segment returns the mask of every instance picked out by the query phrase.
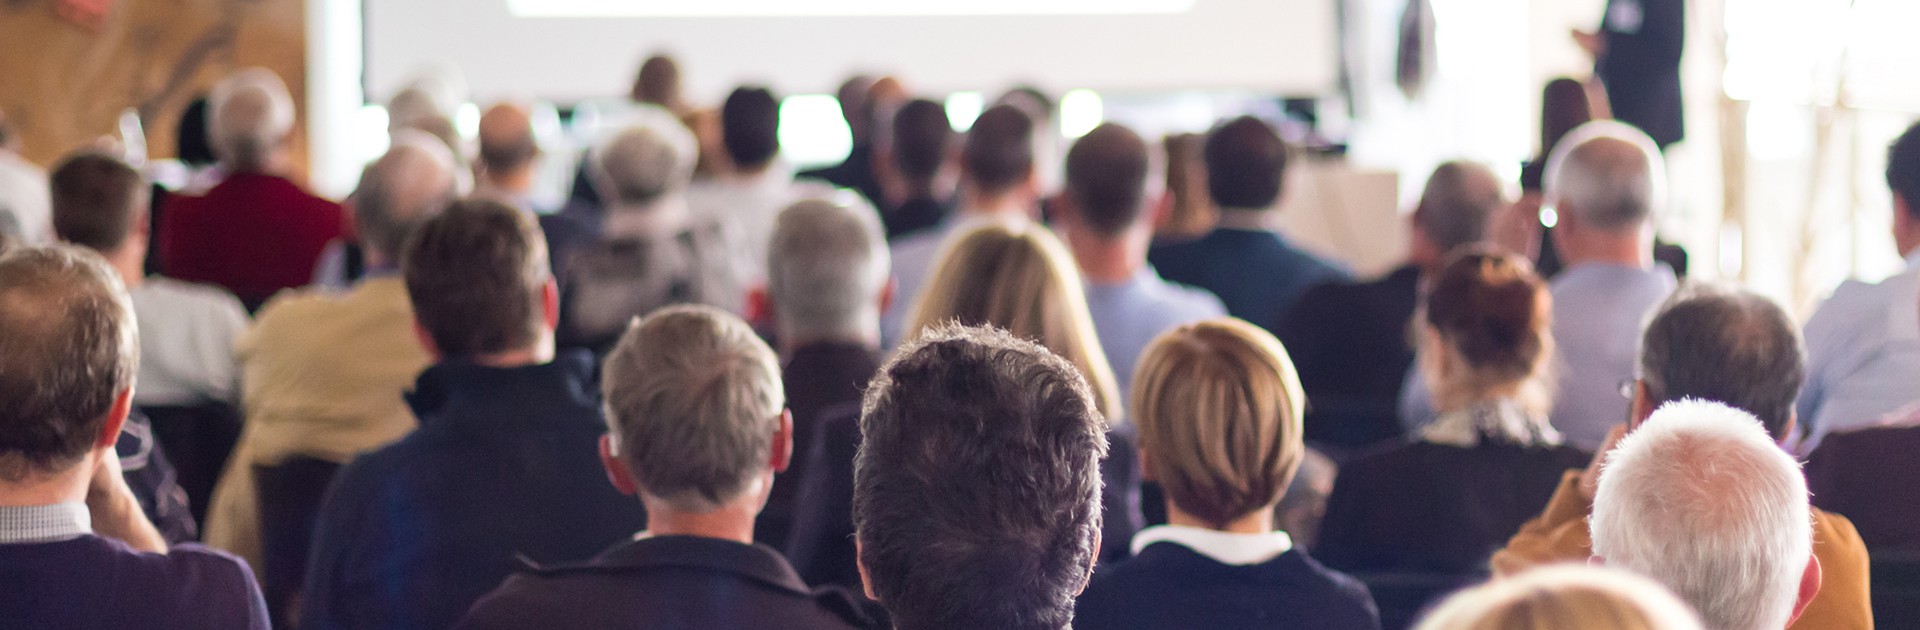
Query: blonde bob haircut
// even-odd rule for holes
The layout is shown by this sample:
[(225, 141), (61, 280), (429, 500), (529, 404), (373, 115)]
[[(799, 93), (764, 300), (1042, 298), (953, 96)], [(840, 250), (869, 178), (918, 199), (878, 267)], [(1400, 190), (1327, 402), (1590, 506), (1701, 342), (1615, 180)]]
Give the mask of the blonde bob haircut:
[(1418, 625), (1415, 630), (1699, 630), (1703, 627), (1689, 607), (1655, 581), (1624, 570), (1593, 565), (1569, 564), (1543, 567), (1453, 594)]
[(1183, 511), (1222, 531), (1235, 521), (1259, 510), (1271, 510), (1284, 493), (1304, 458), (1302, 419), (1305, 397), (1295, 368), (1282, 344), (1265, 330), (1240, 320), (1225, 318), (1182, 325), (1159, 336), (1144, 350), (1132, 386), (1132, 409), (1141, 449), (1147, 455), (1148, 477), (1160, 483), (1169, 501)]
[(1072, 363), (1086, 378), (1101, 413), (1111, 422), (1118, 422), (1123, 413), (1116, 379), (1098, 340), (1088, 308), (1078, 269), (1066, 248), (1047, 228), (1035, 222), (988, 222), (956, 234), (943, 248), (934, 274), (912, 310), (906, 330), (909, 340), (947, 321), (969, 326), (990, 325), (1041, 345)]

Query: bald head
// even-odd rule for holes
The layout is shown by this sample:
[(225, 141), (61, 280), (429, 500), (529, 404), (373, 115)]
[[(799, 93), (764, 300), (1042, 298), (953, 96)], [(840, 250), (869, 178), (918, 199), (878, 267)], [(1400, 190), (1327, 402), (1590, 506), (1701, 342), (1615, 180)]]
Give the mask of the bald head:
[(1157, 179), (1151, 176), (1153, 164), (1150, 148), (1139, 135), (1124, 126), (1109, 123), (1099, 126), (1074, 143), (1066, 157), (1066, 192), (1080, 224), (1101, 237), (1116, 237), (1141, 222), (1149, 201), (1149, 185)]
[(1546, 201), (1563, 216), (1578, 222), (1581, 226), (1624, 235), (1636, 235), (1663, 201), (1665, 193), (1665, 167), (1656, 145), (1645, 134), (1630, 126), (1612, 121), (1596, 121), (1579, 126), (1563, 139), (1549, 158), (1545, 180)]
[(269, 69), (255, 67), (241, 70), (228, 77), (215, 86), (209, 98), (208, 117), (208, 131), (216, 156), (231, 170), (237, 172), (257, 172), (271, 168), (277, 153), (292, 129), (295, 113), (293, 101), (283, 81)]
[(540, 152), (532, 127), (530, 111), (518, 103), (499, 103), (488, 108), (481, 116), (478, 128), (479, 153), (481, 166), (491, 180), (520, 173), (530, 167)]
[(356, 229), (369, 253), (388, 261), (394, 261), (415, 228), (443, 208), (461, 193), (456, 163), (449, 149), (435, 137), (413, 130), (402, 130), (394, 135), (391, 148), (366, 168), (351, 199)]
[(1412, 217), (1415, 226), (1431, 246), (1437, 258), (1464, 245), (1480, 242), (1486, 239), (1491, 218), (1506, 202), (1501, 179), (1484, 164), (1468, 161), (1450, 161), (1439, 166), (1430, 177)]

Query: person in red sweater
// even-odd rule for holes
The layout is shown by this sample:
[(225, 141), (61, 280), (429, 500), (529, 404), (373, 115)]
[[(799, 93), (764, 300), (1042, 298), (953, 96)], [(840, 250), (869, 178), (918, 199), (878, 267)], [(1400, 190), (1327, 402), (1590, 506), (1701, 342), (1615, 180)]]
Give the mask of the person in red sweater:
[(313, 195), (285, 177), (284, 145), (296, 117), (292, 100), (282, 80), (264, 68), (249, 68), (235, 73), (213, 88), (208, 111), (208, 134), (226, 178), (203, 195), (171, 198), (162, 220), (159, 243), (163, 273), (177, 279), (221, 285), (239, 297), (249, 310), (254, 310), (279, 290), (308, 284), (320, 253), (328, 242), (345, 234), (348, 222), (340, 204)]

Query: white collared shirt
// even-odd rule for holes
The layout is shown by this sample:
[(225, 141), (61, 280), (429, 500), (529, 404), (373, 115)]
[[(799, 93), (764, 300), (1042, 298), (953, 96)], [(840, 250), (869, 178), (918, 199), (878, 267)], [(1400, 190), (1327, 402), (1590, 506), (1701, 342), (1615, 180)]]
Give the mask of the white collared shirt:
[(1290, 536), (1284, 530), (1257, 534), (1235, 533), (1178, 525), (1159, 525), (1140, 530), (1132, 539), (1132, 552), (1137, 555), (1150, 545), (1161, 542), (1169, 542), (1183, 546), (1223, 564), (1241, 566), (1263, 564), (1291, 550), (1294, 546)]

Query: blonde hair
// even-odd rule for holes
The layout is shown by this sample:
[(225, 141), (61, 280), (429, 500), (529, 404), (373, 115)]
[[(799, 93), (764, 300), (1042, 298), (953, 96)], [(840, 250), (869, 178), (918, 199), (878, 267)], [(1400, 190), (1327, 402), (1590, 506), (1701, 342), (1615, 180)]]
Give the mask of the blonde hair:
[(1676, 597), (1653, 581), (1627, 571), (1597, 566), (1568, 564), (1540, 568), (1452, 595), (1417, 626), (1416, 630), (1698, 630), (1703, 627), (1690, 609)]
[(952, 321), (971, 326), (991, 325), (1036, 342), (1069, 361), (1082, 372), (1094, 393), (1100, 412), (1114, 423), (1124, 414), (1115, 376), (1099, 342), (1086, 304), (1083, 286), (1076, 265), (1062, 243), (1044, 226), (1027, 222), (993, 222), (969, 229), (951, 238), (939, 257), (935, 273), (912, 310), (907, 329), (909, 339), (941, 323)]
[(1149, 471), (1174, 505), (1219, 530), (1252, 512), (1271, 509), (1285, 491), (1303, 460), (1302, 421), (1304, 398), (1298, 375), (1284, 347), (1270, 333), (1238, 319), (1221, 319), (1184, 325), (1158, 336), (1143, 353), (1132, 387), (1132, 408), (1142, 450), (1150, 454)]

